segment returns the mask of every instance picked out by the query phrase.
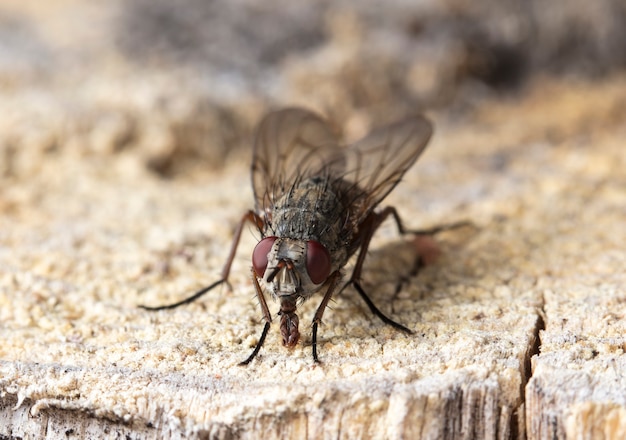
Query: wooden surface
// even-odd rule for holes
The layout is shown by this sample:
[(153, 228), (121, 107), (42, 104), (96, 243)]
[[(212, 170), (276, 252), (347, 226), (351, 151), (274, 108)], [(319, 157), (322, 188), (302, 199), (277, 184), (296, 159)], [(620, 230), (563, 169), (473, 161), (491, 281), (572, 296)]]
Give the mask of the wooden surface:
[[(137, 304), (166, 304), (216, 279), (230, 242), (232, 227), (251, 200), (245, 164), (234, 164), (223, 171), (171, 181), (157, 179), (116, 158), (105, 171), (93, 169), (99, 164), (68, 164), (60, 174), (57, 166), (3, 190), (2, 243), (2, 345), (3, 435), (23, 436), (64, 423), (77, 433), (99, 427), (137, 437), (216, 436), (254, 438), (261, 429), (270, 437), (466, 438), (565, 437), (602, 432), (606, 438), (618, 438), (624, 432), (623, 243), (624, 234), (623, 127), (605, 122), (616, 107), (594, 97), (594, 87), (538, 89), (525, 101), (492, 108), (467, 125), (442, 124), (430, 150), (390, 198), (411, 226), (419, 227), (468, 218), (477, 226), (440, 235), (441, 258), (412, 278), (396, 298), (392, 289), (416, 254), (412, 242), (397, 237), (392, 227), (383, 229), (369, 258), (366, 285), (381, 308), (416, 332), (407, 338), (375, 320), (352, 290), (335, 300), (321, 330), (321, 365), (312, 365), (309, 332), (292, 352), (281, 346), (275, 325), (258, 359), (247, 367), (237, 366), (258, 339), (261, 315), (253, 295), (247, 267), (254, 238), (245, 238), (232, 275), (233, 292), (221, 288), (188, 307), (153, 313), (136, 308)], [(582, 93), (587, 105), (582, 114), (569, 116), (589, 122), (586, 131), (567, 132), (562, 117), (552, 122), (548, 116)], [(624, 85), (618, 81), (599, 92), (618, 97)], [(310, 319), (317, 301), (302, 306), (302, 323)], [(541, 109), (545, 117), (521, 118), (528, 107)], [(563, 129), (560, 139), (550, 143), (547, 133)]]
[[(174, 69), (137, 71), (113, 57), (97, 57), (98, 75), (83, 70), (39, 76), (32, 64), (43, 56), (84, 67), (79, 39), (52, 39), (63, 26), (66, 9), (79, 8), (84, 18), (78, 32), (87, 41), (102, 41), (89, 7), (77, 0), (45, 14), (15, 5), (13, 10), (47, 18), (40, 30), (52, 47), (70, 46), (71, 61), (30, 41), (18, 58), (28, 67), (26, 77), (17, 61), (2, 68), (0, 121), (0, 438), (415, 438), (431, 439), (514, 438), (589, 438), (620, 439), (626, 437), (626, 288), (626, 174), (626, 79), (620, 74), (593, 81), (534, 76), (508, 96), (478, 88), (457, 97), (449, 106), (426, 112), (437, 128), (431, 146), (385, 203), (397, 207), (407, 226), (419, 229), (466, 219), (475, 225), (436, 236), (439, 258), (412, 275), (420, 250), (432, 255), (432, 242), (401, 236), (388, 224), (376, 236), (364, 267), (364, 284), (372, 299), (386, 313), (415, 332), (407, 337), (375, 319), (354, 290), (345, 290), (327, 309), (319, 336), (320, 365), (312, 364), (309, 323), (320, 299), (316, 297), (299, 307), (303, 340), (292, 351), (282, 346), (276, 321), (260, 354), (247, 368), (238, 366), (257, 343), (263, 322), (250, 277), (250, 254), (256, 242), (253, 232), (245, 232), (231, 275), (232, 290), (221, 287), (194, 303), (170, 311), (148, 312), (137, 306), (169, 304), (218, 279), (238, 220), (253, 205), (249, 181), (250, 129), (272, 102), (306, 104), (330, 111), (349, 139), (375, 124), (418, 109), (423, 101), (386, 88), (382, 69), (364, 78), (353, 70), (364, 55), (356, 49), (359, 20), (348, 12), (327, 17), (331, 41), (313, 57), (289, 58), (270, 98), (233, 86), (231, 77), (209, 72), (207, 83)], [(352, 74), (364, 81), (354, 89), (344, 89), (342, 80), (354, 85)], [(341, 75), (319, 78), (321, 65)], [(426, 95), (438, 95), (445, 83), (436, 83)], [(208, 83), (221, 85), (207, 95)], [(279, 305), (269, 302), (274, 315)], [(396, 294), (398, 280), (406, 281)]]

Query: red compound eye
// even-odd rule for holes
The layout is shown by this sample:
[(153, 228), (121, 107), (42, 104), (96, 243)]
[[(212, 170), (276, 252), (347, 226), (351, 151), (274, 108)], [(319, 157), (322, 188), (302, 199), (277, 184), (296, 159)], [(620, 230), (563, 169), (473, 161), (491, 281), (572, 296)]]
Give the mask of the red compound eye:
[(253, 252), (252, 259), (253, 267), (255, 272), (258, 277), (263, 278), (268, 262), (268, 255), (276, 238), (277, 237), (271, 236), (263, 239), (257, 244)]
[(311, 280), (315, 284), (321, 284), (326, 280), (330, 272), (331, 266), (331, 259), (328, 250), (320, 243), (316, 241), (307, 241), (307, 247), (306, 266), (307, 272)]

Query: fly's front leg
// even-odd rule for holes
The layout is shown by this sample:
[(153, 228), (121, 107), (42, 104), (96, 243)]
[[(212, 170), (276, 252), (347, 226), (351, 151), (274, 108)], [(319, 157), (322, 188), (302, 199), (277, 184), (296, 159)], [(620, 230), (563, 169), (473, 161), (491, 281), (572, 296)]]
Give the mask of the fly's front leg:
[(331, 274), (327, 282), (328, 286), (325, 294), (314, 316), (312, 324), (312, 353), (314, 362), (319, 363), (317, 352), (317, 332), (318, 326), (321, 322), (324, 312), (332, 296), (334, 290), (337, 284), (340, 275), (339, 271), (336, 271), (332, 274)]
[(261, 232), (265, 225), (264, 219), (251, 210), (250, 209), (242, 218), (234, 234), (233, 241), (231, 247), (230, 252), (222, 271), (221, 279), (208, 286), (203, 288), (189, 297), (181, 301), (168, 305), (152, 307), (143, 305), (138, 306), (141, 308), (147, 310), (155, 311), (175, 308), (192, 302), (219, 285), (223, 283), (228, 283), (228, 278), (230, 271), (238, 246), (244, 225), (248, 221), (254, 224)]
[(265, 321), (265, 324), (258, 342), (250, 356), (240, 363), (239, 365), (246, 365), (250, 363), (256, 356), (263, 345), (270, 327), (271, 321), (271, 315), (257, 277), (253, 268), (252, 270), (253, 282), (255, 287), (255, 291), (260, 304)]

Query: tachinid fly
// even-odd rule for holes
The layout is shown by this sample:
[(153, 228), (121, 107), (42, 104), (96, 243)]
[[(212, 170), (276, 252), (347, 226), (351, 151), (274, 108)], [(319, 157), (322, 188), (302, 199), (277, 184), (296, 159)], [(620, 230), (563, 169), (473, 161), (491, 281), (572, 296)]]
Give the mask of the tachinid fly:
[(242, 364), (247, 364), (253, 360), (264, 343), (272, 319), (264, 291), (280, 302), (280, 328), (284, 345), (292, 348), (299, 340), (299, 320), (296, 310), (299, 303), (319, 292), (323, 295), (312, 322), (312, 352), (314, 361), (318, 362), (317, 347), (317, 331), (327, 305), (340, 283), (342, 269), (354, 254), (358, 254), (352, 274), (339, 291), (350, 285), (354, 286), (373, 313), (386, 323), (406, 333), (412, 333), (409, 329), (385, 316), (371, 301), (360, 284), (360, 277), (367, 250), (373, 234), (386, 218), (393, 217), (401, 233), (432, 234), (449, 227), (444, 227), (423, 231), (406, 231), (394, 207), (375, 210), (377, 206), (397, 184), (423, 151), (432, 133), (432, 125), (419, 115), (374, 131), (360, 141), (344, 148), (323, 118), (310, 111), (297, 108), (288, 108), (268, 114), (260, 123), (254, 144), (251, 174), (256, 208), (244, 214), (235, 232), (229, 256), (223, 269), (221, 279), (181, 302), (161, 307), (141, 307), (152, 310), (173, 308), (193, 301), (215, 287), (227, 281), (244, 224), (249, 221), (257, 227), (262, 237), (252, 253), (253, 281), (265, 321), (261, 336), (254, 350)]

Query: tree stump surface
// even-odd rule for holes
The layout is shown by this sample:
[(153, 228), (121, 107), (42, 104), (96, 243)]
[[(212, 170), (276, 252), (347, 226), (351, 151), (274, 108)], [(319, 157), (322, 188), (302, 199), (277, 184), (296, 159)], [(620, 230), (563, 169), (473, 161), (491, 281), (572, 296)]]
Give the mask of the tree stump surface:
[[(468, 219), (473, 224), (429, 237), (400, 236), (390, 221), (376, 235), (365, 262), (363, 286), (382, 311), (415, 332), (403, 335), (376, 319), (354, 290), (346, 289), (331, 302), (317, 337), (321, 364), (312, 363), (310, 322), (322, 296), (315, 296), (299, 307), (301, 342), (292, 350), (282, 346), (276, 317), (258, 357), (246, 367), (238, 366), (258, 342), (263, 322), (251, 279), (250, 256), (258, 237), (246, 228), (227, 286), (220, 286), (192, 304), (153, 313), (138, 307), (176, 302), (219, 278), (238, 220), (253, 205), (249, 174), (250, 130), (272, 103), (303, 105), (303, 58), (286, 62), (287, 78), (275, 96), (231, 95), (227, 87), (205, 107), (198, 107), (195, 84), (186, 73), (124, 70), (116, 59), (100, 59), (97, 64), (111, 69), (88, 81), (85, 69), (41, 78), (31, 59), (24, 58), (29, 76), (3, 67), (0, 141), (0, 438), (373, 438), (530, 438), (626, 438), (626, 248), (626, 124), (626, 78), (617, 74), (598, 82), (537, 76), (510, 97), (486, 94), (468, 110), (458, 101), (453, 108), (427, 111), (436, 133), (423, 156), (381, 206), (396, 206), (407, 227), (421, 229)], [(403, 101), (390, 113), (331, 106), (337, 89), (319, 89), (310, 106), (331, 115), (349, 140), (416, 108)], [(44, 30), (54, 36), (64, 21), (62, 11), (46, 17)], [(87, 13), (77, 35), (99, 35)], [(354, 41), (340, 33), (330, 48), (353, 48)], [(81, 66), (90, 57), (73, 48), (71, 62)], [(25, 54), (42, 52), (59, 62), (53, 53), (34, 44)], [(67, 2), (63, 8), (91, 8), (80, 2)], [(354, 24), (354, 16), (339, 14), (337, 18)], [(420, 254), (429, 263), (415, 271)], [(274, 318), (279, 304), (268, 301)], [(71, 44), (59, 38), (54, 45)]]

